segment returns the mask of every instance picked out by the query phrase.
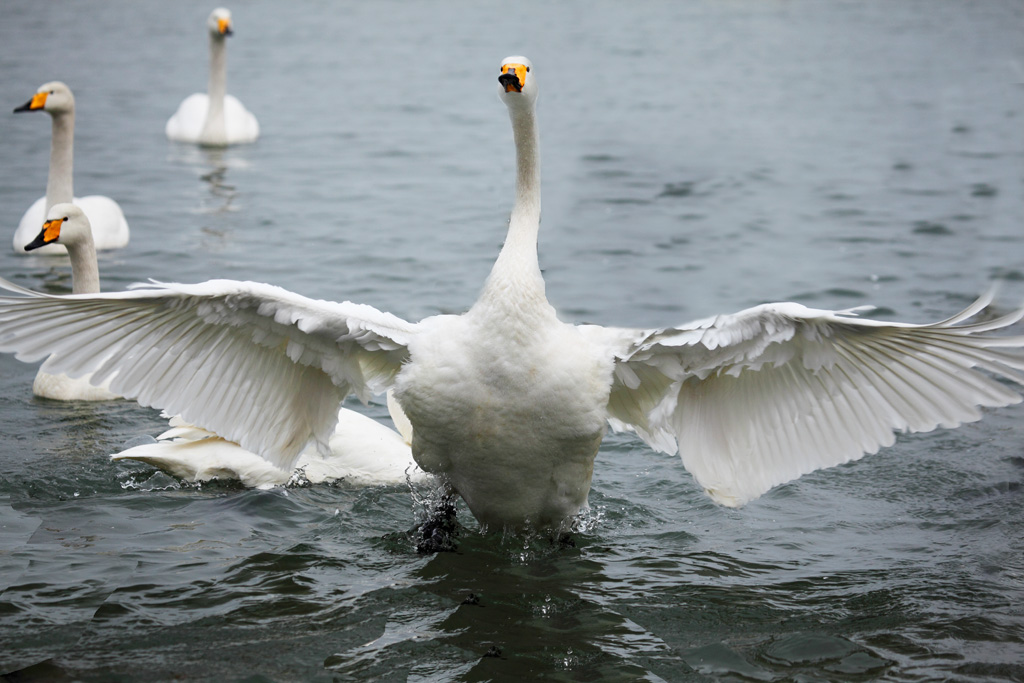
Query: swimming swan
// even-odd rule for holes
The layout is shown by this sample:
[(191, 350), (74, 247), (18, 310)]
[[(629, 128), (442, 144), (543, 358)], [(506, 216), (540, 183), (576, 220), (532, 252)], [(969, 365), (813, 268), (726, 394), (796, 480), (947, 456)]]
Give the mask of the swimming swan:
[(773, 303), (665, 329), (624, 329), (562, 323), (547, 300), (537, 254), (540, 196), (535, 72), (527, 58), (511, 56), (500, 65), (499, 92), (510, 113), (516, 152), (516, 193), (506, 240), (475, 304), (463, 315), (437, 315), (414, 324), (366, 305), (313, 300), (267, 284), (221, 280), (192, 285), (149, 282), (124, 292), (78, 297), (43, 295), (0, 283), (21, 296), (0, 296), (0, 349), (29, 361), (54, 353), (53, 366), (72, 373), (95, 371), (94, 382), (111, 377), (111, 388), (142, 403), (171, 410), (288, 469), (310, 441), (326, 451), (342, 398), (353, 393), (363, 399), (391, 387), (413, 426), (412, 455), (423, 469), (440, 477), (463, 498), (475, 518), (491, 528), (561, 528), (587, 504), (594, 460), (608, 424), (633, 431), (658, 451), (681, 451), (683, 464), (715, 502), (736, 507), (802, 474), (862, 457), (894, 442), (894, 431), (925, 431), (980, 419), (979, 406), (1002, 406), (1021, 401), (1020, 395), (979, 369), (1024, 384), (1024, 338), (987, 335), (1022, 318), (1024, 310), (999, 318), (968, 323), (991, 302), (988, 296), (943, 322), (920, 325), (860, 319), (851, 311), (814, 310), (794, 303)]
[(232, 35), (231, 14), (227, 9), (218, 8), (211, 13), (207, 22), (210, 38), (210, 68), (207, 93), (195, 93), (186, 98), (166, 124), (166, 136), (171, 140), (211, 146), (222, 146), (255, 141), (259, 135), (259, 126), (255, 116), (246, 109), (236, 97), (227, 94), (226, 81), (226, 37)]
[[(408, 477), (421, 478), (425, 475), (415, 464), (410, 451), (411, 429), (400, 409), (389, 397), (389, 410), (402, 435), (359, 413), (342, 408), (338, 412), (338, 423), (330, 440), (330, 454), (324, 457), (311, 448), (299, 456), (295, 469), (302, 469), (306, 480), (313, 483), (341, 479), (360, 484), (404, 483)], [(110, 456), (115, 460), (128, 459), (140, 460), (191, 482), (219, 479), (237, 479), (247, 486), (286, 484), (293, 475), (293, 469), (282, 469), (253, 453), (208, 431), (187, 425), (177, 416), (171, 419), (171, 429), (160, 435), (154, 443), (144, 444)], [(79, 207), (71, 204), (58, 204), (52, 208), (38, 236), (25, 249), (31, 250), (53, 243), (66, 245), (71, 262), (73, 294), (91, 294), (100, 292), (98, 265), (88, 219)], [(115, 399), (120, 397), (109, 391), (109, 378), (102, 387), (91, 384), (89, 375), (72, 378), (63, 373), (49, 374), (45, 362), (33, 382), (33, 392), (36, 396), (65, 401), (82, 400), (87, 401)]]
[[(100, 285), (96, 252), (91, 225), (81, 207), (68, 203), (61, 203), (53, 206), (49, 211), (38, 235), (24, 247), (25, 252), (40, 249), (48, 245), (61, 245), (65, 247), (71, 262), (73, 294), (92, 294), (100, 292)], [(32, 390), (35, 396), (64, 401), (97, 401), (121, 398), (110, 391), (107, 382), (100, 386), (92, 385), (90, 373), (74, 378), (62, 373), (50, 374), (44, 362), (34, 380)]]
[[(13, 247), (16, 254), (26, 254), (25, 247), (34, 239), (52, 207), (57, 203), (72, 202), (84, 210), (92, 226), (95, 248), (103, 250), (125, 247), (129, 241), (129, 228), (119, 204), (107, 197), (95, 195), (78, 198), (73, 196), (73, 146), (75, 115), (75, 101), (70, 88), (63, 83), (55, 81), (44, 84), (28, 102), (14, 109), (14, 113), (29, 111), (46, 111), (52, 117), (52, 133), (49, 172), (45, 196), (33, 203), (21, 218), (13, 239)], [(66, 248), (59, 244), (49, 244), (39, 249), (39, 254), (66, 254)]]

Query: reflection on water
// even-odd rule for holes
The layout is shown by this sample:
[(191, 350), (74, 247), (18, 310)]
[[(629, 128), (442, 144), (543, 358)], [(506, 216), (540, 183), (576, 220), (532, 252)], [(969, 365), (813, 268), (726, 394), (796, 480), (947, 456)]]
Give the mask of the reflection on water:
[(224, 182), (227, 172), (227, 166), (220, 165), (210, 172), (200, 176), (200, 179), (206, 182), (210, 185), (210, 193), (212, 196), (222, 200), (223, 204), (215, 209), (208, 209), (209, 213), (221, 212), (231, 210), (231, 203), (235, 196), (235, 187)]
[(235, 185), (226, 182), (229, 168), (245, 168), (247, 164), (244, 159), (232, 154), (231, 148), (203, 147), (181, 144), (174, 144), (168, 158), (171, 163), (184, 166), (197, 175), (207, 186), (207, 193), (201, 196), (199, 212), (205, 214), (215, 214), (238, 210), (231, 206), (237, 194)]

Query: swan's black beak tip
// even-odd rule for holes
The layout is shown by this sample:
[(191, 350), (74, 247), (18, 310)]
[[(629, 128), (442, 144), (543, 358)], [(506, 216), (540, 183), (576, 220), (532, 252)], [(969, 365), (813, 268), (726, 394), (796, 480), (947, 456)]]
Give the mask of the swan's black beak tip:
[(37, 249), (46, 245), (47, 243), (45, 239), (45, 234), (42, 230), (33, 241), (25, 246), (24, 249), (26, 252), (31, 251)]
[(518, 77), (515, 72), (510, 70), (509, 72), (503, 73), (499, 76), (499, 83), (505, 88), (505, 92), (522, 92), (522, 85), (520, 82)]
[(32, 100), (29, 101), (22, 105), (14, 108), (13, 113), (15, 113), (27, 111), (31, 111)]

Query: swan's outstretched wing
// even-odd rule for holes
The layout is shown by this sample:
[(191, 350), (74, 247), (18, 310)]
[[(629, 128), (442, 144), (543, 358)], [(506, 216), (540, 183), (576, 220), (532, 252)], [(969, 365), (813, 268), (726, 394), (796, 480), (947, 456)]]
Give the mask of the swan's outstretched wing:
[(89, 295), (54, 296), (35, 293), (0, 279), (0, 287), (22, 296), (0, 296), (0, 351), (15, 352), (20, 360), (33, 361), (49, 356), (46, 369), (75, 376), (92, 371), (94, 384), (110, 379), (112, 391), (146, 405), (165, 409), (260, 454), (279, 467), (290, 470), (297, 455), (312, 438), (325, 450), (335, 425), (340, 401), (351, 392), (365, 401), (371, 393), (386, 390), (407, 356), (406, 343), (416, 326), (365, 305), (312, 300), (270, 285), (222, 280), (193, 285), (151, 283), (124, 292)]
[(604, 335), (619, 352), (609, 409), (614, 427), (634, 430), (654, 448), (674, 453), (677, 441), (684, 465), (718, 503), (739, 507), (775, 486), (812, 471), (856, 459), (894, 442), (894, 431), (922, 432), (980, 419), (979, 406), (1002, 406), (1021, 401), (1019, 394), (979, 369), (1024, 385), (1024, 336), (1002, 337), (985, 334), (1018, 322), (1024, 310), (996, 319), (968, 323), (991, 302), (989, 295), (951, 319), (925, 326), (858, 319), (853, 311), (817, 311), (793, 303), (769, 304), (675, 328), (655, 331), (605, 330)]

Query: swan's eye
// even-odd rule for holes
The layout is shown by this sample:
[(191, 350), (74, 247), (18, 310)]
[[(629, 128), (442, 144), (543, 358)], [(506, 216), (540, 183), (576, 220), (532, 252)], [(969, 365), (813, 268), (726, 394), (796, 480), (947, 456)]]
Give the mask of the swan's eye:
[(526, 68), (527, 73), (528, 72), (530, 72), (530, 68), (528, 65)]
[(68, 217), (66, 216), (62, 219), (65, 223), (68, 219)]

